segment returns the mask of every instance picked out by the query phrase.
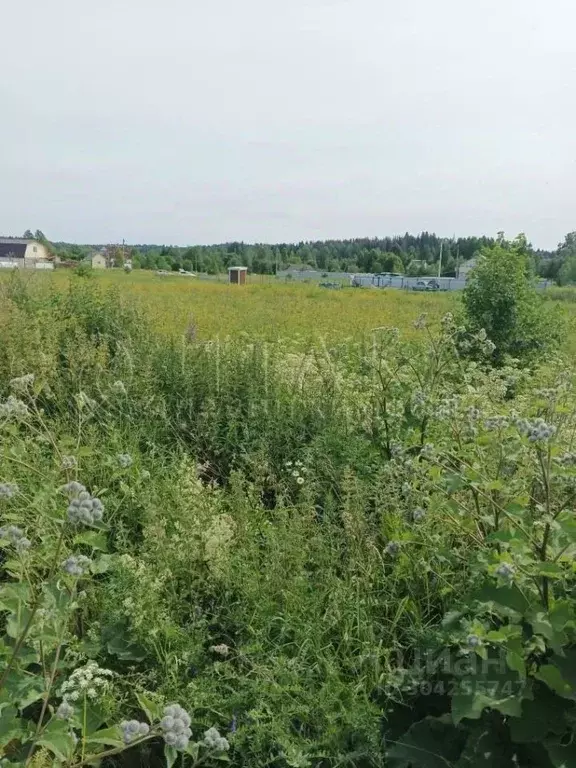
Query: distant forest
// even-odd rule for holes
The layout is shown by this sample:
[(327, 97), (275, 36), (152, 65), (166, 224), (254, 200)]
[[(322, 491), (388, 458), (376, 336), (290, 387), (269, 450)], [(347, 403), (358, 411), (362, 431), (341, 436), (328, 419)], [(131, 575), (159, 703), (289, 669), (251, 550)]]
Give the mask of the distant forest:
[[(61, 242), (49, 242), (41, 231), (32, 232), (28, 230), (24, 236), (35, 236), (48, 244), (53, 252), (64, 261), (79, 261), (105, 246), (119, 267), (124, 259), (131, 259), (133, 268), (189, 271), (216, 274), (226, 270), (230, 265), (245, 265), (252, 273), (271, 274), (290, 267), (316, 269), (325, 272), (396, 272), (414, 275), (437, 274), (440, 255), (442, 249), (441, 275), (454, 276), (459, 265), (478, 256), (483, 248), (493, 244), (497, 238), (479, 237), (441, 238), (435, 234), (426, 232), (379, 238), (359, 238), (343, 240), (308, 241), (299, 243), (261, 244), (248, 244), (241, 242), (183, 247), (147, 244), (125, 246), (104, 244), (80, 245)], [(555, 280), (561, 284), (576, 282), (576, 232), (571, 232), (555, 251), (536, 250), (527, 244), (533, 259), (535, 272), (543, 277)]]

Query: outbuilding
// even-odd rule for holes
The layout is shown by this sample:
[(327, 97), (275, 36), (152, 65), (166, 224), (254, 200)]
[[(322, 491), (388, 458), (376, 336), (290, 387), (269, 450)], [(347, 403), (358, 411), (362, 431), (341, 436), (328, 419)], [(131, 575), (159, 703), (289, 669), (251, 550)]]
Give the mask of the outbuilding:
[(243, 266), (234, 266), (228, 268), (229, 278), (229, 283), (233, 284), (244, 285), (246, 282), (247, 271), (247, 267)]

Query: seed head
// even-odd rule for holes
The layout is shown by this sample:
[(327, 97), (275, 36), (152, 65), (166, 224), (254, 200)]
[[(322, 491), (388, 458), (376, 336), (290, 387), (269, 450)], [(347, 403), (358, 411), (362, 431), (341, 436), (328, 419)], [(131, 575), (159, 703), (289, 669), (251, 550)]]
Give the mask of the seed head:
[(210, 749), (213, 749), (217, 751), (227, 751), (229, 748), (229, 741), (220, 735), (219, 731), (216, 728), (212, 727), (205, 732), (203, 741), (204, 745)]
[(18, 486), (14, 483), (2, 483), (0, 486), (0, 499), (9, 499), (13, 497), (19, 490)]
[(515, 570), (513, 566), (503, 561), (496, 570), (496, 574), (505, 580), (509, 580), (514, 576)]
[(148, 724), (144, 722), (140, 722), (136, 720), (131, 720), (129, 721), (124, 721), (119, 725), (122, 731), (124, 744), (129, 744), (138, 739), (148, 735), (150, 729)]
[(412, 518), (414, 522), (418, 522), (422, 520), (425, 516), (426, 512), (423, 508), (419, 507), (414, 510), (412, 514)]
[(20, 554), (24, 554), (31, 546), (31, 542), (27, 537), (22, 537), (16, 541), (15, 546), (16, 551)]
[(66, 573), (75, 577), (79, 577), (85, 574), (85, 573), (89, 568), (91, 564), (91, 560), (87, 557), (83, 555), (72, 555), (62, 562), (61, 566)]
[(75, 456), (69, 455), (63, 455), (61, 461), (61, 468), (64, 470), (74, 470), (77, 466), (77, 460)]
[(230, 649), (228, 645), (224, 644), (217, 645), (211, 646), (210, 650), (215, 653), (219, 655), (225, 657), (229, 655)]
[(59, 706), (56, 712), (56, 718), (63, 720), (68, 720), (74, 714), (74, 709), (67, 701), (63, 701)]
[(384, 553), (392, 557), (396, 557), (399, 553), (400, 547), (399, 543), (395, 541), (390, 541), (384, 549)]
[(35, 379), (34, 374), (30, 373), (16, 378), (12, 379), (9, 383), (13, 390), (19, 393), (26, 393), (33, 384)]
[(160, 726), (164, 740), (169, 746), (174, 746), (179, 750), (185, 750), (192, 734), (190, 727), (191, 719), (188, 713), (183, 708), (176, 704), (167, 706), (164, 710), (164, 716), (160, 722)]
[(133, 463), (133, 460), (130, 454), (126, 453), (117, 455), (117, 461), (120, 467), (125, 469), (130, 467)]
[(0, 538), (3, 539), (8, 540), (12, 545), (17, 546), (19, 541), (23, 539), (24, 535), (23, 531), (18, 526), (12, 525), (8, 525), (0, 527)]

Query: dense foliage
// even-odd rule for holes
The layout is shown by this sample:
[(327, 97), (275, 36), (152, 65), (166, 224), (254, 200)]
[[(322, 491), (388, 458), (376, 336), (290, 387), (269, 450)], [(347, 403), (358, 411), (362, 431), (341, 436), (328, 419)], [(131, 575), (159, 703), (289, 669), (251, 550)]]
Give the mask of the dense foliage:
[[(251, 272), (269, 274), (294, 266), (330, 271), (393, 272), (410, 272), (414, 274), (425, 274), (438, 262), (442, 243), (442, 274), (453, 274), (459, 264), (474, 257), (481, 248), (493, 242), (489, 237), (472, 237), (444, 240), (433, 234), (424, 232), (416, 236), (408, 234), (394, 237), (302, 242), (293, 244), (250, 244), (235, 242), (217, 245), (184, 247), (144, 245), (112, 249), (130, 258), (135, 266), (147, 269), (175, 270), (179, 269), (214, 274), (224, 271), (229, 266), (240, 263), (248, 267)], [(63, 243), (56, 243), (56, 251), (63, 260), (83, 258), (99, 246), (73, 246)]]
[(463, 295), (463, 301), (468, 329), (474, 332), (484, 331), (495, 346), (493, 360), (500, 365), (509, 356), (527, 361), (542, 357), (546, 351), (558, 345), (565, 328), (561, 312), (547, 304), (536, 291), (532, 260), (524, 237), (520, 236), (510, 243), (501, 237), (496, 245), (483, 250), (476, 266), (469, 276)]
[[(558, 768), (573, 759), (575, 672), (571, 666), (576, 628), (573, 595), (575, 461), (572, 442), (576, 421), (572, 376), (558, 359), (535, 371), (485, 365), (494, 348), (482, 333), (465, 335), (448, 315), (438, 329), (418, 318), (419, 342), (403, 343), (395, 329), (380, 329), (363, 342), (303, 349), (244, 340), (221, 343), (158, 340), (132, 308), (79, 280), (67, 295), (34, 295), (15, 278), (5, 287), (0, 308), (0, 471), (2, 656), (4, 660), (0, 694), (0, 747), (7, 765), (83, 765), (107, 754), (121, 764), (170, 764), (181, 754), (184, 764), (334, 768), (338, 766), (532, 766)], [(468, 360), (471, 345), (480, 357)]]

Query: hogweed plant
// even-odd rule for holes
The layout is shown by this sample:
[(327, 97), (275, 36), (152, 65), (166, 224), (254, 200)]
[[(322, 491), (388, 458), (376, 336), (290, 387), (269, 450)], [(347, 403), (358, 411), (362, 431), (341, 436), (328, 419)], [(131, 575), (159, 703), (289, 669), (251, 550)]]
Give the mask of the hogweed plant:
[[(42, 506), (29, 509), (30, 499), (18, 484), (8, 479), (0, 481), (0, 547), (3, 556), (0, 607), (3, 617), (4, 635), (0, 642), (0, 756), (2, 765), (26, 767), (35, 764), (36, 756), (50, 754), (50, 764), (77, 768), (94, 763), (150, 742), (153, 748), (163, 747), (167, 765), (172, 766), (181, 753), (190, 765), (209, 764), (224, 758), (230, 743), (213, 728), (194, 740), (190, 713), (175, 703), (165, 707), (141, 694), (134, 703), (148, 720), (125, 719), (114, 723), (120, 708), (117, 692), (118, 674), (83, 654), (80, 610), (88, 589), (98, 589), (96, 578), (108, 570), (106, 510), (103, 501), (76, 479), (69, 480), (56, 489), (42, 488)], [(56, 440), (49, 432), (35, 398), (40, 389), (31, 374), (10, 382), (22, 400), (8, 398), (0, 407), (0, 429), (11, 429), (11, 423), (38, 439), (44, 429), (46, 443), (56, 448)], [(78, 464), (71, 456), (61, 455), (61, 472), (75, 472)], [(132, 458), (126, 453), (116, 457), (121, 469), (132, 466)]]

